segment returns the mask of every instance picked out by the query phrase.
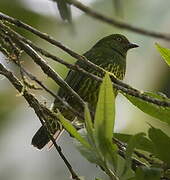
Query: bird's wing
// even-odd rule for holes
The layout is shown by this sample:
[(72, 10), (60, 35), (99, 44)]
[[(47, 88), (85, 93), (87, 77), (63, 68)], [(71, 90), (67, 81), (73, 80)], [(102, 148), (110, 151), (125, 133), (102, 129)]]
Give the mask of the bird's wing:
[[(86, 75), (80, 72), (76, 71), (70, 70), (65, 79), (65, 80), (71, 88), (75, 90), (77, 92), (79, 89), (80, 88), (80, 84), (82, 84), (84, 79), (84, 78), (88, 77)], [(68, 93), (67, 93), (61, 88), (59, 88), (58, 94), (60, 97), (66, 99), (67, 101), (69, 97)], [(88, 71), (88, 66), (83, 62), (78, 60), (75, 64), (76, 65), (77, 65), (82, 68)], [(91, 58), (91, 52), (89, 51), (85, 53), (84, 56), (86, 56), (87, 60), (90, 56)]]
[[(90, 79), (83, 73), (76, 71), (70, 70), (68, 74), (65, 79), (65, 80), (71, 88), (77, 92), (79, 92), (82, 98), (86, 98), (87, 94), (88, 95), (85, 91), (84, 93), (84, 88), (87, 92), (87, 90), (86, 86), (90, 87), (86, 80)], [(95, 64), (102, 67), (108, 64), (106, 58), (104, 60), (105, 60), (103, 64), (103, 55), (101, 48), (100, 50), (99, 48), (96, 54), (96, 49), (92, 49), (88, 51), (83, 55), (86, 57), (86, 58)], [(69, 94), (63, 88), (59, 88), (58, 92), (58, 96), (59, 96), (65, 100), (69, 103), (73, 104), (71, 105), (77, 104), (77, 101)], [(96, 73), (93, 68), (89, 68), (84, 62), (78, 60), (75, 64), (87, 71), (91, 73)], [(56, 100), (54, 103), (54, 109), (57, 108), (61, 108), (61, 103), (58, 103)], [(93, 91), (95, 87), (96, 87), (94, 83)], [(87, 83), (87, 85), (84, 84)], [(88, 82), (90, 82), (89, 80)]]

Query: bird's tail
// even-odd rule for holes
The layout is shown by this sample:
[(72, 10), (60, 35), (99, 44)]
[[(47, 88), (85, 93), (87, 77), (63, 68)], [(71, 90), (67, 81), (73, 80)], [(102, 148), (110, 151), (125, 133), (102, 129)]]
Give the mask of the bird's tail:
[[(48, 147), (51, 148), (53, 144), (54, 143), (50, 142), (50, 138), (49, 138), (47, 130), (45, 126), (41, 126), (35, 134), (32, 139), (32, 140), (31, 144), (35, 147), (39, 149), (41, 149), (46, 145), (48, 144)], [(60, 136), (62, 134), (63, 130), (59, 129), (58, 129), (53, 136), (56, 141)]]

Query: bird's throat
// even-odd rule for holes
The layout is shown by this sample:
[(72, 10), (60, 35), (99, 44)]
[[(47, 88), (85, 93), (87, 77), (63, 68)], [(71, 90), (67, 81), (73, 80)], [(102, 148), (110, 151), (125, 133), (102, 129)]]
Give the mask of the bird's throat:
[(124, 58), (126, 58), (126, 54), (124, 53), (123, 53), (115, 48), (112, 48), (115, 52)]

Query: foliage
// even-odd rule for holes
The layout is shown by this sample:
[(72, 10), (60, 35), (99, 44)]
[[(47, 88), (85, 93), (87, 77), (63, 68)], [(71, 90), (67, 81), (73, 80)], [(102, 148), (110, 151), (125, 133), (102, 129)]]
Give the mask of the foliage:
[[(161, 121), (165, 122), (169, 124), (170, 124), (170, 107), (165, 107), (161, 106), (151, 103), (144, 101), (146, 100), (140, 99), (139, 98), (126, 94), (124, 94), (127, 99), (134, 105), (144, 112), (160, 120)], [(142, 94), (149, 96), (147, 97), (156, 98), (162, 100), (164, 100), (168, 102), (170, 102), (170, 99), (166, 97), (159, 94), (154, 93), (150, 92), (145, 92)]]
[[(82, 155), (91, 162), (97, 164), (111, 179), (136, 180), (158, 180), (162, 178), (168, 179), (168, 173), (170, 166), (170, 155), (169, 157), (170, 149), (170, 139), (169, 135), (162, 130), (151, 126), (148, 131), (148, 136), (143, 132), (133, 135), (113, 133), (114, 126), (115, 112), (115, 96), (112, 88), (111, 81), (107, 72), (101, 85), (100, 90), (96, 111), (94, 125), (92, 122), (91, 116), (87, 104), (85, 107), (85, 127), (83, 131), (76, 131), (69, 121), (65, 120), (68, 123), (63, 123), (63, 115), (60, 119), (62, 124), (73, 137), (79, 142), (77, 146)], [(160, 107), (150, 103), (141, 100), (136, 97), (131, 96), (124, 94), (133, 104), (146, 113), (163, 121), (167, 123), (167, 127), (169, 124), (169, 119), (170, 109), (164, 109)], [(151, 93), (146, 93), (148, 96), (160, 99), (162, 98), (167, 101), (170, 101), (166, 96), (161, 97), (160, 95)], [(124, 160), (120, 163), (125, 164), (122, 166), (119, 165), (119, 161), (122, 156)]]
[(170, 49), (162, 47), (162, 46), (157, 43), (156, 42), (156, 47), (160, 53), (162, 57), (169, 66), (170, 66)]

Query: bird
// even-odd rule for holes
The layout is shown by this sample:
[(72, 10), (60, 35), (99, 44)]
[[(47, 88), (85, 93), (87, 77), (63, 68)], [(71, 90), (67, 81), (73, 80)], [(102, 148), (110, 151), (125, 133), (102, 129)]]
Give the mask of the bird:
[[(83, 54), (88, 60), (100, 67), (114, 74), (117, 79), (122, 80), (124, 79), (126, 70), (126, 59), (128, 50), (139, 47), (138, 45), (129, 41), (124, 35), (120, 34), (112, 34), (105, 37), (100, 40), (88, 51)], [(83, 100), (88, 103), (90, 110), (94, 111), (96, 107), (98, 98), (99, 88), (101, 83), (91, 78), (84, 74), (74, 70), (70, 70), (66, 76), (65, 80), (68, 84), (74, 91), (78, 93)], [(39, 149), (41, 149), (50, 141), (49, 137), (47, 133), (46, 127), (41, 126), (35, 134), (32, 139), (32, 145)], [(75, 97), (69, 95), (64, 89), (60, 87), (57, 93), (57, 95), (79, 112), (82, 112), (82, 108), (81, 108), (79, 103)], [(52, 110), (55, 112), (58, 110), (68, 119), (72, 121), (76, 116), (67, 109), (59, 102), (55, 99)], [(104, 75), (96, 71), (88, 66), (85, 62), (78, 60), (75, 64), (87, 71), (87, 72), (92, 73), (102, 78)], [(59, 128), (57, 124), (51, 118), (50, 123), (50, 132), (53, 136), (57, 132)], [(115, 96), (117, 93), (117, 89), (114, 90)]]

